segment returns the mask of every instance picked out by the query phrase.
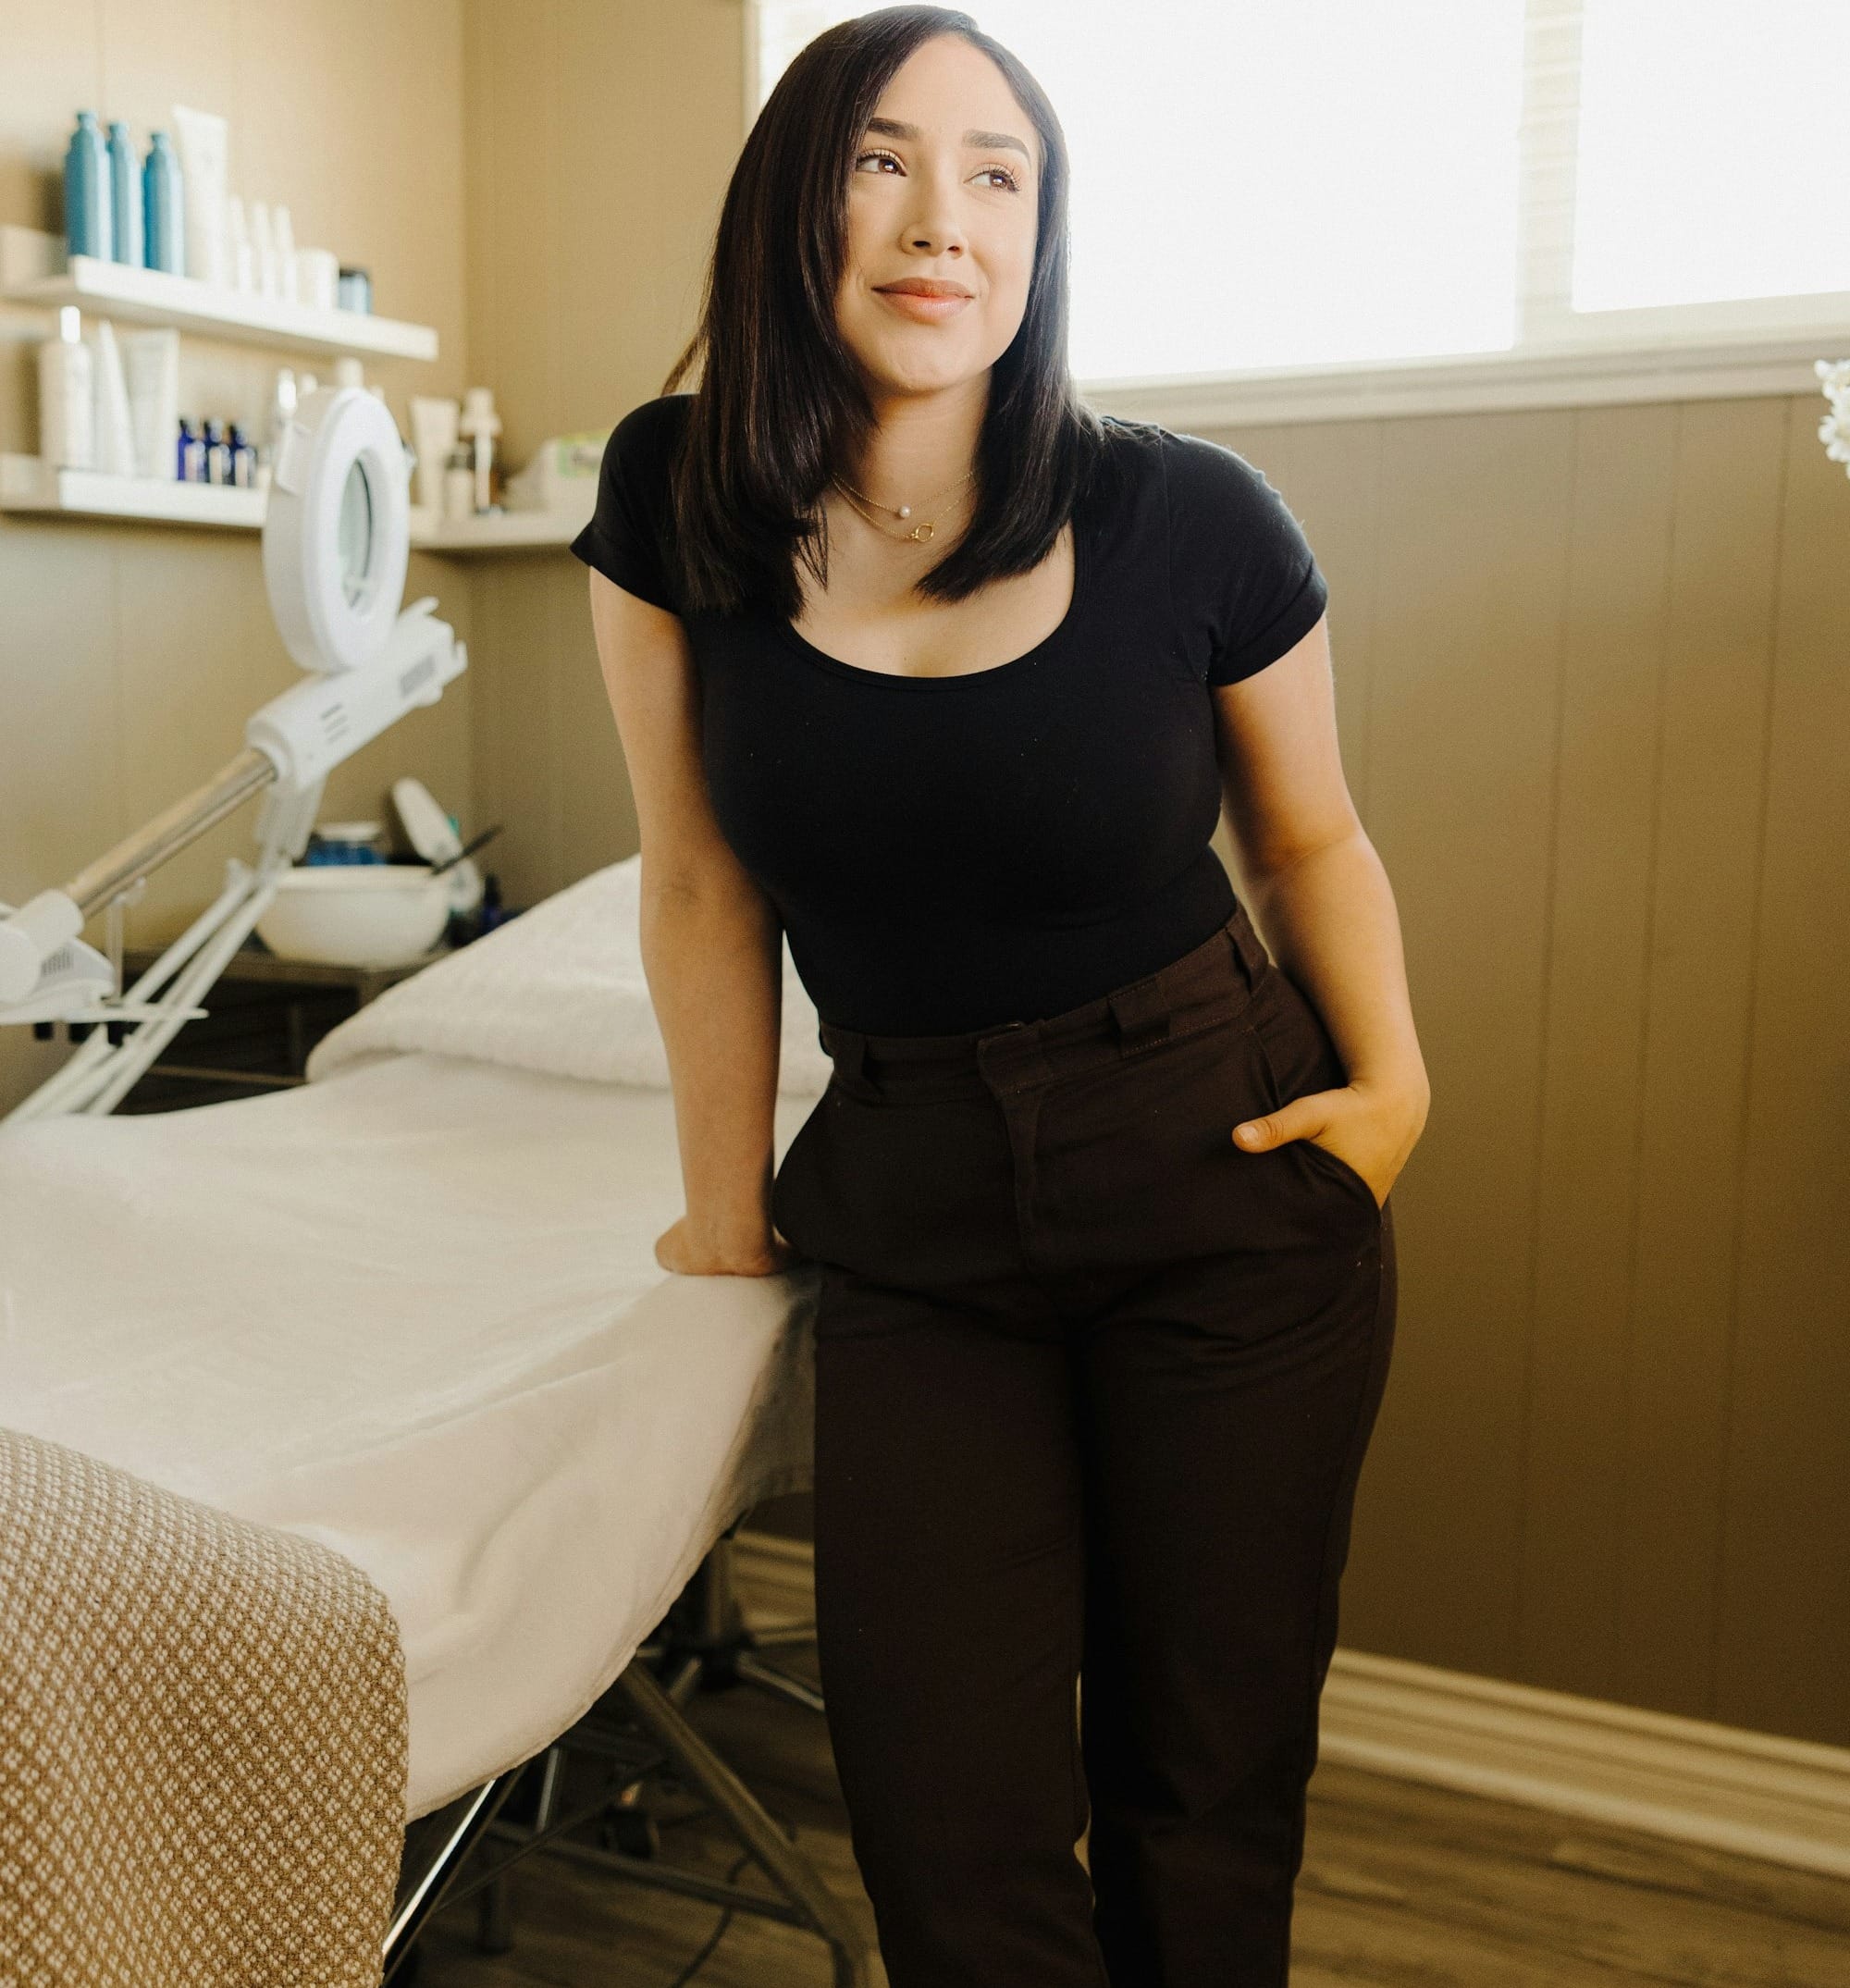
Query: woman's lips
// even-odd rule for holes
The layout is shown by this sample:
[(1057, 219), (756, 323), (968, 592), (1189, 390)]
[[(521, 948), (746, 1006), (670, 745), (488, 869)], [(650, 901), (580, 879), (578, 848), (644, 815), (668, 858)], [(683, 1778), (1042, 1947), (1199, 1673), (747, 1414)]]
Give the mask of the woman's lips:
[(950, 287), (939, 288), (913, 279), (899, 284), (876, 288), (875, 292), (901, 315), (919, 322), (938, 323), (951, 318), (974, 301), (969, 292)]

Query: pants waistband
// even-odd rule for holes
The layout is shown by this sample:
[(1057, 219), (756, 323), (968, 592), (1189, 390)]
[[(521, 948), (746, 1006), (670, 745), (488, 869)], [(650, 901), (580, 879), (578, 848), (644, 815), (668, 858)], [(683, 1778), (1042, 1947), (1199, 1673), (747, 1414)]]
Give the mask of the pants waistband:
[(1242, 904), (1207, 939), (1157, 971), (1054, 1016), (960, 1033), (919, 1036), (880, 1035), (821, 1021), (818, 1040), (833, 1063), (838, 1082), (856, 1094), (876, 1098), (986, 1090), (1000, 1093), (1021, 1090), (1097, 1063), (1142, 1053), (1240, 1013), (1271, 961)]

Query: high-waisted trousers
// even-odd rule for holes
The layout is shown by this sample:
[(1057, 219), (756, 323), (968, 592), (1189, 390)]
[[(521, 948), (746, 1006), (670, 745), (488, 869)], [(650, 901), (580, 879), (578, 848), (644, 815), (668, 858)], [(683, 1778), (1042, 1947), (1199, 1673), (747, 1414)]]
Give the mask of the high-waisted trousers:
[(1252, 1155), (1232, 1142), (1237, 1123), (1347, 1080), (1324, 1023), (1238, 907), (1213, 937), (1153, 974), (1059, 1015), (961, 1035), (896, 1037), (821, 1025), (832, 1075), (776, 1171), (772, 1218), (796, 1252), (818, 1264), (814, 1506), (818, 1658), (829, 1733), (891, 1988), (1276, 1988), (1288, 1981), (1293, 1897), (1354, 1496), (1389, 1365), (1397, 1286), (1390, 1216), (1361, 1175), (1330, 1151), (1302, 1139)]

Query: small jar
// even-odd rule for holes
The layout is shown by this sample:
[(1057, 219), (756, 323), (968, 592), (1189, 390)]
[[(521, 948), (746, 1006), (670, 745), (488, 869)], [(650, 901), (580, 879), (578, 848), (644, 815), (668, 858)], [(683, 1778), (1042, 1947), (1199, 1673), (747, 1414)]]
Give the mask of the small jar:
[(311, 830), (308, 845), (302, 860), (306, 865), (348, 864), (376, 864), (387, 862), (381, 825), (376, 820), (323, 823)]

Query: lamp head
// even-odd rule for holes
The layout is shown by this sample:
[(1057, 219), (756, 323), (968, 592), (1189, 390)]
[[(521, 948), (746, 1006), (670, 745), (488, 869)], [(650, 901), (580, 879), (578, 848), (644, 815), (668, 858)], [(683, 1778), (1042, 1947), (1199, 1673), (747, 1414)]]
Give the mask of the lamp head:
[(382, 649), (399, 616), (409, 556), (408, 465), (402, 439), (385, 403), (363, 388), (319, 387), (301, 398), (285, 431), (272, 472), (263, 534), (264, 572), (271, 610), (289, 653), (303, 669), (330, 674), (361, 668)]

